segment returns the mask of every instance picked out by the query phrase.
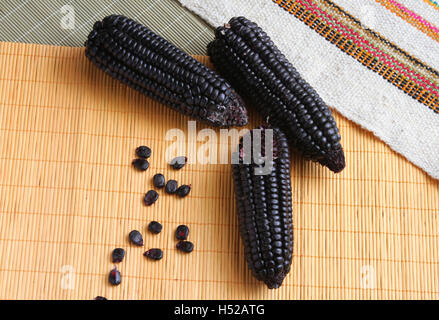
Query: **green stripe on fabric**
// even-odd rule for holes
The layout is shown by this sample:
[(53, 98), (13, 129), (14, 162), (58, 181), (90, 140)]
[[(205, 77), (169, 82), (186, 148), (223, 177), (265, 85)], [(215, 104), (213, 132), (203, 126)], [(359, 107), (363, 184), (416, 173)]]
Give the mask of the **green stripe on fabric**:
[[(175, 0), (132, 0), (128, 1), (120, 0), (55, 0), (51, 1), (31, 0), (2, 0), (0, 4), (0, 41), (20, 42), (70, 46), (83, 46), (87, 36), (94, 22), (110, 14), (122, 14), (144, 24), (189, 54), (206, 55), (206, 45), (214, 38), (213, 29), (199, 18), (184, 8)], [(68, 18), (73, 15), (74, 21)]]

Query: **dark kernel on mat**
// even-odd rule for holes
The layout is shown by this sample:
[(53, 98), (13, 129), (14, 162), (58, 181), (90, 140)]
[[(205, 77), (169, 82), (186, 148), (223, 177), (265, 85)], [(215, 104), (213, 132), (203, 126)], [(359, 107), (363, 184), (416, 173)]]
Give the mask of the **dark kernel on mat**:
[(159, 173), (157, 174), (155, 174), (153, 178), (153, 185), (158, 188), (163, 188), (165, 185), (165, 178), (163, 174)]
[(129, 233), (129, 240), (135, 245), (139, 246), (143, 246), (143, 238), (140, 232), (136, 230), (134, 230)]
[(155, 260), (159, 260), (163, 258), (163, 252), (161, 249), (157, 248), (153, 248), (148, 250), (144, 253), (144, 256), (150, 259)]
[(133, 160), (132, 165), (138, 170), (143, 171), (147, 170), (149, 166), (149, 162), (145, 159), (141, 158), (136, 158), (138, 159)]
[(179, 241), (176, 246), (176, 248), (180, 251), (187, 253), (189, 253), (193, 251), (194, 246), (192, 242), (188, 241)]
[(188, 185), (181, 185), (177, 190), (176, 192), (179, 197), (185, 197), (190, 193), (191, 187)]
[(148, 230), (152, 233), (157, 234), (161, 232), (162, 230), (162, 224), (156, 221), (151, 221), (148, 226)]
[(175, 194), (178, 188), (178, 182), (175, 180), (168, 180), (165, 187), (165, 191), (169, 194)]
[(187, 157), (183, 156), (179, 156), (181, 157), (177, 157), (171, 160), (170, 164), (174, 169), (178, 170), (184, 167), (187, 162)]
[(151, 155), (151, 149), (149, 147), (145, 146), (138, 146), (140, 147), (136, 148), (136, 154), (139, 158), (143, 158), (145, 159), (150, 157)]
[[(92, 63), (112, 77), (134, 89), (166, 105), (179, 112), (212, 125), (225, 127), (246, 125), (248, 121), (247, 113), (244, 102), (225, 80), (212, 70), (139, 23), (121, 15), (111, 15), (94, 24), (95, 28), (91, 31), (85, 44), (86, 48), (85, 55)], [(219, 108), (206, 109), (202, 114), (203, 106), (213, 104)]]
[(93, 299), (96, 300), (108, 300), (108, 299), (102, 296), (97, 296)]
[[(253, 158), (250, 162), (244, 161), (247, 154), (251, 156), (254, 145), (252, 140), (257, 129), (250, 131), (247, 136), (241, 139), (238, 151), (239, 162), (232, 165), (233, 177), (239, 228), (244, 247), (246, 261), (255, 278), (263, 282), (271, 289), (280, 287), (285, 277), (289, 272), (292, 260), (293, 244), (293, 231), (290, 174), (290, 158), (286, 135), (277, 128), (273, 128), (273, 160), (271, 164), (271, 171), (264, 174), (257, 174), (259, 168), (263, 166)], [(260, 134), (261, 140), (265, 138), (266, 128), (262, 128)], [(249, 150), (245, 148), (244, 140), (248, 142), (247, 138), (251, 139), (251, 145), (247, 146)], [(266, 154), (264, 148), (261, 153)], [(261, 141), (262, 146), (266, 145)]]
[(153, 204), (158, 200), (159, 196), (159, 194), (154, 190), (150, 190), (145, 194), (144, 199), (144, 204), (148, 206), (149, 206)]
[(112, 262), (115, 263), (120, 263), (124, 258), (125, 254), (125, 250), (122, 248), (115, 248), (112, 252)]
[(188, 236), (189, 232), (189, 230), (188, 226), (184, 225), (179, 225), (176, 230), (176, 239), (179, 240), (186, 240)]
[(109, 280), (110, 284), (115, 285), (119, 285), (121, 282), (121, 275), (118, 269), (116, 268), (115, 268), (111, 270), (109, 274)]
[(312, 87), (308, 84), (263, 31), (253, 27), (254, 23), (243, 17), (231, 19), (228, 24), (216, 29), (214, 40), (208, 44), (208, 53), (216, 69), (223, 75), (242, 96), (247, 98), (268, 123), (273, 127), (277, 127), (285, 133), (292, 147), (306, 158), (320, 163), (336, 173), (343, 170), (345, 166), (345, 157), (340, 141), (339, 131), (331, 111)]

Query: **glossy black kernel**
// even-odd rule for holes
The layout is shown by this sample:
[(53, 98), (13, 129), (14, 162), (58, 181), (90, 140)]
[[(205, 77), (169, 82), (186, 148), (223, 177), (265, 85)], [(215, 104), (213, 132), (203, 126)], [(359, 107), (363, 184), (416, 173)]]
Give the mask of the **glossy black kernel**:
[(177, 190), (176, 192), (179, 197), (185, 197), (190, 193), (191, 187), (188, 185), (181, 185)]
[(188, 236), (189, 232), (189, 228), (185, 225), (179, 225), (176, 230), (176, 236), (177, 240), (186, 240)]
[(97, 296), (93, 299), (96, 300), (108, 300), (108, 299), (102, 296)]
[[(105, 18), (101, 21), (96, 22), (85, 43), (85, 55), (92, 63), (115, 79), (136, 90), (168, 106), (177, 111), (214, 126), (242, 126), (247, 124), (248, 120), (245, 104), (227, 82), (216, 73), (147, 28), (139, 23), (121, 15), (112, 15)], [(206, 105), (214, 105), (215, 108), (207, 110)]]
[[(234, 179), (238, 218), (240, 233), (245, 249), (245, 257), (248, 265), (254, 276), (259, 280), (264, 281), (268, 288), (272, 289), (280, 287), (285, 277), (289, 271), (292, 260), (293, 244), (293, 232), (290, 175), (290, 158), (286, 135), (278, 129), (273, 129), (273, 158), (271, 172), (259, 176), (254, 170), (257, 165), (254, 158), (251, 163), (244, 162), (242, 157), (245, 150), (243, 143), (244, 139), (240, 139), (239, 152), (239, 163), (232, 164), (232, 170)], [(254, 129), (247, 134), (252, 141)], [(250, 145), (251, 149), (256, 146)]]
[(149, 166), (149, 162), (146, 159), (138, 158), (134, 160), (133, 159), (132, 165), (138, 170), (143, 171), (147, 170)]
[(129, 233), (129, 240), (135, 245), (139, 246), (143, 246), (143, 238), (140, 232), (136, 230), (134, 230)]
[(140, 147), (136, 148), (136, 154), (139, 158), (143, 158), (145, 159), (150, 157), (151, 155), (151, 149), (149, 147), (145, 146), (138, 146)]
[(157, 248), (153, 248), (148, 250), (144, 253), (144, 256), (150, 259), (155, 260), (159, 260), (163, 258), (163, 252), (161, 249)]
[(124, 258), (125, 254), (125, 250), (122, 248), (117, 248), (112, 251), (112, 262), (115, 263), (120, 263)]
[(155, 187), (159, 188), (163, 188), (165, 185), (165, 178), (163, 174), (159, 173), (157, 174), (155, 174), (153, 178), (153, 183)]
[(179, 156), (181, 157), (177, 157), (171, 160), (170, 164), (174, 169), (178, 170), (184, 167), (187, 162), (187, 157), (183, 156)]
[(178, 188), (178, 182), (175, 180), (168, 180), (165, 187), (165, 191), (169, 194), (175, 194)]
[(154, 203), (158, 200), (159, 196), (159, 194), (154, 190), (150, 190), (145, 194), (144, 199), (144, 204), (148, 206), (152, 205)]
[(193, 243), (189, 241), (179, 241), (176, 246), (177, 249), (183, 252), (188, 253), (192, 252), (194, 247)]
[[(293, 66), (273, 43), (265, 33), (250, 31), (254, 23), (243, 17), (233, 18), (225, 25), (216, 29), (214, 40), (208, 44), (208, 54), (215, 67), (232, 85), (238, 92), (247, 98), (261, 115), (270, 125), (277, 127), (285, 133), (292, 147), (309, 159), (319, 162), (334, 172), (340, 172), (345, 166), (345, 159), (343, 149), (341, 145), (339, 131), (331, 111), (310, 85), (304, 80)], [(323, 135), (318, 136), (314, 134), (318, 128)]]
[(115, 268), (110, 271), (108, 279), (109, 279), (110, 284), (115, 285), (119, 285), (121, 282), (121, 275), (118, 269), (116, 268)]
[(162, 224), (156, 221), (151, 221), (148, 226), (148, 230), (152, 233), (157, 234), (161, 232), (162, 230)]

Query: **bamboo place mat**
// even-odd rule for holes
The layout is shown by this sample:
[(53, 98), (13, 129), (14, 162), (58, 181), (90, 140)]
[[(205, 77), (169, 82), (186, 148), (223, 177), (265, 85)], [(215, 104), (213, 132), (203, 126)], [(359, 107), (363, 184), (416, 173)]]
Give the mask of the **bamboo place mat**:
[[(180, 171), (170, 170), (164, 159), (164, 152), (171, 142), (164, 139), (168, 129), (178, 128), (187, 133), (187, 118), (112, 80), (85, 59), (83, 49), (2, 42), (0, 46), (0, 139), (1, 143), (0, 190), (0, 299), (91, 299), (98, 295), (113, 299), (263, 299), (439, 298), (438, 237), (439, 183), (398, 155), (368, 132), (336, 113), (346, 154), (347, 168), (337, 176), (318, 165), (293, 156), (292, 171), (295, 246), (292, 270), (279, 290), (270, 290), (252, 278), (247, 269), (238, 232), (230, 165), (188, 165)], [(161, 193), (158, 202), (149, 208), (142, 204), (143, 194), (152, 187), (151, 178), (157, 172), (193, 186), (190, 196), (181, 199)], [(127, 235), (135, 228), (144, 234), (145, 248), (154, 247), (164, 248), (164, 259), (156, 262), (147, 260), (142, 256), (144, 249), (128, 244)], [(112, 266), (110, 255), (114, 247), (124, 247), (127, 252), (126, 258), (119, 266), (123, 277), (121, 286), (110, 287), (107, 278)], [(175, 250), (174, 229), (181, 223), (190, 225), (190, 239), (195, 245), (195, 251), (187, 256)], [(131, 166), (135, 148), (143, 143), (153, 149), (149, 171), (137, 172)], [(150, 220), (160, 221), (165, 228), (160, 235), (151, 235), (145, 230)], [(251, 127), (258, 125), (261, 119), (251, 112)], [(208, 64), (208, 57), (198, 57), (203, 62)], [(198, 124), (198, 130), (208, 127)]]

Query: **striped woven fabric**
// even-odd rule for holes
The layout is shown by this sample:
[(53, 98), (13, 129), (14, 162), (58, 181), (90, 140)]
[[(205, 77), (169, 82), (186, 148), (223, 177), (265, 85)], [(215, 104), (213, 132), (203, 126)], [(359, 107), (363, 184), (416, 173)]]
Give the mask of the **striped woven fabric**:
[[(435, 112), (439, 112), (439, 73), (420, 60), (405, 51), (375, 31), (366, 27), (357, 19), (332, 1), (326, 0), (274, 0), (278, 5), (301, 20), (344, 52), (354, 58), (368, 68), (379, 74), (385, 79), (417, 100), (433, 109)], [(387, 6), (393, 10), (396, 6), (393, 1), (378, 0), (380, 4)], [(436, 41), (439, 33), (429, 29), (423, 24), (423, 30), (432, 32)], [(400, 14), (402, 11), (391, 11)], [(407, 15), (401, 15), (404, 19)], [(414, 25), (420, 27), (420, 23)]]
[(430, 5), (431, 5), (437, 9), (439, 9), (439, 2), (435, 0), (422, 0), (425, 2), (429, 4)]
[(439, 8), (436, 1), (388, 0), (364, 0), (360, 3), (350, 0), (275, 0), (235, 1), (227, 0), (221, 3), (222, 10), (213, 0), (179, 0), (184, 5), (215, 26), (225, 23), (233, 16), (242, 15), (256, 22), (266, 30), (280, 48), (303, 75), (319, 92), (328, 103), (347, 117), (373, 132), (396, 150), (434, 177), (439, 178), (439, 29), (435, 24), (439, 19)]

